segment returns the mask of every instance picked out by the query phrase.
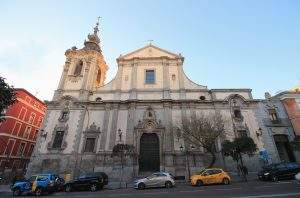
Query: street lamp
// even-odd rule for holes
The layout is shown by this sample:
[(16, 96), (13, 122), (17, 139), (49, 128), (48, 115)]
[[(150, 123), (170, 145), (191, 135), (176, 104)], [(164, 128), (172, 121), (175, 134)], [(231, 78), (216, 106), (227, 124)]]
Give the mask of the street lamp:
[(40, 136), (44, 138), (45, 140), (47, 137), (47, 132), (44, 131), (44, 129), (41, 129), (40, 132)]
[(118, 129), (119, 142), (121, 143), (122, 141), (122, 133), (121, 129)]
[[(180, 147), (180, 151), (185, 154), (186, 161), (185, 166), (186, 164), (186, 169), (188, 174), (188, 178), (186, 178), (186, 180), (187, 182), (190, 178), (191, 173), (190, 175), (190, 170), (189, 157), (188, 159), (189, 152), (186, 148), (181, 145)], [(194, 148), (191, 144), (191, 149), (193, 147)]]
[(262, 136), (262, 129), (259, 127), (258, 131), (256, 131), (257, 138), (260, 138), (258, 137)]

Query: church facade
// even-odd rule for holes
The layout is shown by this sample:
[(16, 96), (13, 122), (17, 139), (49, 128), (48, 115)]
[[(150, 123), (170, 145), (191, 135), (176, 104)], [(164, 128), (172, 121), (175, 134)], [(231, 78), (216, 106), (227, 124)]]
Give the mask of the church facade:
[[(182, 122), (183, 118), (205, 114), (220, 113), (225, 120), (226, 138), (231, 139), (240, 135), (247, 135), (253, 138), (260, 150), (264, 147), (263, 142), (258, 134), (260, 127), (257, 117), (259, 105), (259, 100), (253, 99), (250, 89), (209, 89), (190, 80), (185, 74), (183, 69), (184, 59), (182, 55), (169, 52), (151, 44), (117, 58), (118, 70), (115, 78), (106, 84), (104, 82), (108, 67), (104, 59), (98, 36), (98, 27), (96, 26), (93, 34), (89, 34), (82, 50), (73, 47), (65, 52), (66, 59), (58, 88), (54, 94), (53, 100), (46, 103), (48, 107), (42, 128), (26, 174), (30, 174), (45, 171), (54, 171), (61, 174), (66, 173), (77, 174), (88, 171), (103, 171), (112, 176), (117, 168), (115, 159), (111, 157), (113, 146), (120, 143), (132, 144), (135, 149), (135, 154), (127, 159), (125, 167), (128, 178), (137, 176), (145, 172), (162, 171), (167, 171), (176, 176), (187, 176), (187, 161), (191, 173), (206, 166), (210, 156), (200, 149), (192, 149), (180, 136), (176, 127)], [(229, 159), (225, 158), (218, 154), (217, 165), (233, 171), (236, 165)], [(255, 155), (250, 159), (245, 159), (250, 171), (257, 171), (260, 166), (259, 161), (259, 156)], [(221, 139), (216, 146), (220, 149)]]

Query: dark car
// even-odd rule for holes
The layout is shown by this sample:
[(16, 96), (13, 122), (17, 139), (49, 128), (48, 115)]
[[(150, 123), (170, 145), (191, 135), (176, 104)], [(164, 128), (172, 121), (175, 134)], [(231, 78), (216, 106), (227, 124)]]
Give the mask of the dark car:
[(78, 178), (65, 183), (65, 191), (68, 192), (78, 190), (86, 190), (95, 191), (101, 189), (103, 189), (104, 185), (107, 185), (108, 183), (108, 176), (103, 172), (95, 172), (93, 173), (89, 173), (82, 175)]
[(291, 162), (289, 163), (284, 163), (272, 164), (267, 166), (263, 168), (263, 170), (258, 173), (258, 177), (260, 181), (261, 180), (268, 181), (266, 180), (276, 181), (286, 179), (294, 179), (295, 175), (299, 172), (300, 172), (300, 165), (299, 163)]

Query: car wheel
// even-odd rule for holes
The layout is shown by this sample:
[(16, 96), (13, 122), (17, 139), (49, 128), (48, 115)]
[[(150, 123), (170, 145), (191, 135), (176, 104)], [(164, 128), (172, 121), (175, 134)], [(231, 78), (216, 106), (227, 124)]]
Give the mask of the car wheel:
[(21, 194), (21, 192), (19, 188), (17, 188), (13, 190), (13, 196), (20, 196)]
[(65, 188), (65, 192), (70, 192), (72, 190), (72, 186), (71, 185), (67, 185)]
[(138, 185), (138, 189), (142, 190), (145, 189), (145, 184), (143, 183), (139, 183)]
[(43, 192), (42, 189), (43, 188), (37, 188), (35, 192), (36, 197), (37, 196), (41, 196)]
[(226, 185), (230, 184), (230, 180), (228, 178), (224, 178), (222, 183)]
[(95, 192), (97, 189), (97, 185), (95, 184), (91, 184), (90, 189), (90, 191)]
[(278, 180), (278, 179), (275, 175), (271, 177), (271, 178), (273, 182), (277, 182)]
[(199, 186), (203, 186), (203, 181), (199, 180), (196, 182), (196, 186), (201, 187)]
[(165, 183), (165, 187), (168, 188), (172, 188), (173, 186), (171, 182), (169, 181), (168, 181)]

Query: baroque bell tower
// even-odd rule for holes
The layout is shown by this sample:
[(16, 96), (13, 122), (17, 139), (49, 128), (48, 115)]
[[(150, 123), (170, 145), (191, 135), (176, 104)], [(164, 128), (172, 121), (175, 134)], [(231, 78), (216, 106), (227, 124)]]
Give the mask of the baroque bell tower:
[(53, 100), (58, 100), (65, 95), (69, 95), (79, 100), (87, 100), (91, 92), (104, 85), (106, 74), (108, 67), (104, 59), (100, 45), (100, 40), (98, 36), (99, 28), (99, 21), (95, 25), (93, 34), (88, 34), (87, 39), (84, 43), (84, 47), (82, 49), (78, 49), (75, 46), (65, 51), (66, 60), (58, 87), (54, 95)]

